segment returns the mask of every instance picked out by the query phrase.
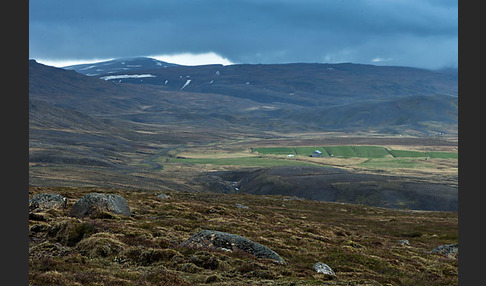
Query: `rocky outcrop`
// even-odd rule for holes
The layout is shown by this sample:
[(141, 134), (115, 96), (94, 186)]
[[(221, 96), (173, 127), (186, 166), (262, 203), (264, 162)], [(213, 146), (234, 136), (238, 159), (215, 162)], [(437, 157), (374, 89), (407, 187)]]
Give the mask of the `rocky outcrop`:
[(84, 196), (77, 201), (73, 206), (70, 212), (70, 216), (79, 218), (99, 213), (108, 212), (116, 214), (121, 214), (127, 216), (131, 216), (130, 209), (126, 200), (122, 196), (110, 194), (91, 193)]
[(171, 197), (165, 194), (160, 194), (156, 196), (158, 199), (168, 199)]
[(180, 245), (186, 247), (209, 248), (220, 250), (240, 250), (248, 253), (260, 258), (265, 258), (270, 259), (280, 264), (286, 264), (285, 260), (278, 255), (277, 253), (265, 246), (238, 235), (218, 231), (210, 230), (201, 230), (200, 232), (186, 240)]
[(41, 210), (54, 208), (59, 209), (61, 209), (66, 208), (67, 204), (67, 199), (61, 195), (57, 194), (47, 193), (40, 193), (42, 194), (37, 194), (32, 197), (29, 201), (29, 211)]
[(447, 245), (441, 245), (433, 249), (430, 253), (435, 253), (443, 255), (449, 258), (456, 259), (458, 258), (458, 244), (451, 244)]
[(236, 203), (235, 206), (236, 208), (245, 209), (249, 209), (249, 207), (245, 205), (238, 203)]
[(402, 245), (410, 246), (410, 244), (409, 240), (404, 239), (402, 240), (398, 240), (398, 242), (401, 246)]
[(323, 274), (335, 276), (335, 274), (334, 272), (328, 265), (321, 262), (318, 262), (313, 265), (314, 270), (318, 273), (322, 273)]

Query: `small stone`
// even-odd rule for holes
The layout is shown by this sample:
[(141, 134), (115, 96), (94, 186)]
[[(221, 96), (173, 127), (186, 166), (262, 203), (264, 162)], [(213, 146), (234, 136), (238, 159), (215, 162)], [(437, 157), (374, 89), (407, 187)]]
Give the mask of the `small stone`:
[(238, 202), (235, 206), (238, 208), (245, 209), (249, 209), (249, 207), (239, 203)]
[(159, 194), (158, 196), (157, 194), (157, 198), (162, 199), (167, 199), (171, 197), (165, 194)]
[(398, 243), (401, 245), (408, 245), (409, 247), (410, 244), (408, 240), (404, 239), (405, 240), (398, 240)]
[(335, 276), (335, 274), (334, 272), (328, 265), (321, 262), (316, 262), (313, 267), (316, 272), (319, 273)]

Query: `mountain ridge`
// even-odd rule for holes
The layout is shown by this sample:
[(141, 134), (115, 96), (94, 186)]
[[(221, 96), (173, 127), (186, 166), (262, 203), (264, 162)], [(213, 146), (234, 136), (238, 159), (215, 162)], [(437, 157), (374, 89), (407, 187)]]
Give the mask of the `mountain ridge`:
[[(286, 64), (236, 64), (224, 66), (219, 65), (183, 66), (178, 65), (163, 69), (139, 68), (132, 70), (145, 74), (151, 74), (150, 78), (131, 78), (121, 79), (125, 83), (162, 85), (165, 89), (175, 91), (183, 89), (187, 91), (209, 93), (249, 93), (254, 92), (255, 88), (264, 89), (268, 96), (277, 93), (283, 93), (292, 94), (300, 100), (298, 92), (305, 97), (311, 96), (315, 99), (316, 95), (333, 96), (356, 96), (357, 94), (369, 96), (427, 94), (439, 94), (458, 95), (457, 77), (445, 73), (417, 68), (396, 66), (379, 66), (363, 64), (345, 63), (334, 64), (318, 63), (290, 63)], [(121, 72), (100, 73), (98, 77), (130, 74), (129, 70)], [(230, 88), (228, 92), (223, 91), (221, 87)], [(119, 81), (118, 77), (112, 80)], [(185, 86), (188, 80), (191, 81)]]
[[(270, 129), (287, 131), (298, 128), (324, 130), (370, 130), (370, 128), (395, 132), (411, 129), (424, 133), (457, 132), (457, 103), (458, 99), (457, 80), (453, 76), (414, 68), (391, 67), (351, 64), (292, 64), (270, 65), (235, 65), (175, 66), (164, 68), (135, 70), (137, 75), (150, 75), (150, 77), (119, 78), (114, 80), (99, 79), (103, 74), (96, 76), (86, 76), (74, 71), (40, 65), (33, 61), (29, 67), (29, 92), (32, 97), (52, 102), (59, 106), (72, 108), (89, 115), (102, 115), (149, 123), (159, 123), (175, 117), (185, 119), (197, 118), (196, 125), (205, 120), (240, 126)], [(110, 73), (111, 77), (130, 73)]]
[(142, 69), (153, 68), (166, 68), (172, 66), (177, 66), (177, 64), (170, 63), (163, 61), (157, 60), (153, 58), (145, 57), (128, 57), (124, 58), (117, 58), (112, 60), (97, 62), (82, 64), (66, 66), (61, 68), (69, 70), (74, 70), (80, 73), (90, 76), (96, 76), (100, 74), (108, 74), (123, 71), (134, 71)]

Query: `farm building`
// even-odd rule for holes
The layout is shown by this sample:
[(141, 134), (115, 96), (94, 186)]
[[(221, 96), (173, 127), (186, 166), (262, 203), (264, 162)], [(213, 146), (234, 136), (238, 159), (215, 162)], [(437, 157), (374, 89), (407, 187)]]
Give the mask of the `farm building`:
[(311, 157), (322, 157), (322, 152), (318, 150), (314, 150), (312, 153)]

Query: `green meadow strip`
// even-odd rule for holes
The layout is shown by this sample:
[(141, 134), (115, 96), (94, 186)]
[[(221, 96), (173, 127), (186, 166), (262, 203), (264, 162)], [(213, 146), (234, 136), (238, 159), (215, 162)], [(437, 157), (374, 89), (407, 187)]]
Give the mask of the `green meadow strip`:
[(323, 148), (332, 156), (335, 157), (358, 157), (358, 155), (355, 151), (351, 146), (327, 146)]

